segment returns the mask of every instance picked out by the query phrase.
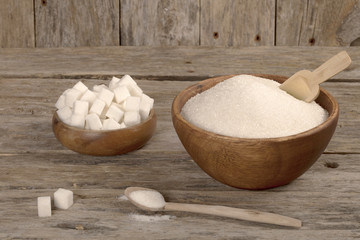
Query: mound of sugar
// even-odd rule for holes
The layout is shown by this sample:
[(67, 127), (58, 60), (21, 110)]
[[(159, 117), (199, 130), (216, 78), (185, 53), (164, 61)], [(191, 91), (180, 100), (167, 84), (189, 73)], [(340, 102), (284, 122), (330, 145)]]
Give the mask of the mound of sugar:
[(150, 190), (138, 190), (130, 193), (130, 197), (136, 202), (140, 204), (149, 208), (161, 208), (165, 206), (165, 201), (163, 197), (159, 192)]
[(182, 109), (181, 115), (192, 124), (208, 131), (227, 136), (245, 138), (269, 138), (287, 136), (303, 132), (315, 127), (322, 123), (328, 118), (328, 112), (315, 102), (307, 103), (297, 99), (288, 94), (279, 88), (280, 84), (272, 80), (248, 75), (238, 75), (222, 82), (188, 100)]

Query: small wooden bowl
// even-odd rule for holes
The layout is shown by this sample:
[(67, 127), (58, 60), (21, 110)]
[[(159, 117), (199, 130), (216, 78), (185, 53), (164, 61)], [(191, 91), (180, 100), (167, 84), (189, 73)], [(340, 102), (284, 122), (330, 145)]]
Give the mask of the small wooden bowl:
[[(181, 110), (185, 103), (192, 97), (212, 87), (218, 83), (233, 76), (233, 75), (208, 79), (191, 86), (180, 92), (173, 102), (172, 107), (172, 121), (179, 138), (189, 154), (202, 170), (215, 179), (223, 183), (237, 188), (248, 189), (266, 189), (284, 185), (289, 183), (307, 171), (320, 156), (323, 152), (328, 144), (335, 130), (339, 114), (338, 102), (326, 91), (322, 88), (319, 96), (316, 100), (321, 106), (329, 112), (329, 117), (325, 122), (318, 126), (305, 132), (290, 136), (274, 138), (238, 138), (225, 136), (206, 131), (191, 124), (184, 119), (181, 115)], [(281, 83), (287, 79), (287, 77), (274, 75), (260, 74), (252, 74), (256, 76), (272, 79)]]
[(154, 111), (152, 108), (148, 119), (138, 125), (118, 130), (100, 131), (80, 129), (68, 125), (62, 122), (58, 117), (55, 111), (52, 122), (53, 131), (57, 139), (66, 147), (76, 152), (84, 154), (102, 156), (118, 155), (130, 152), (141, 148), (152, 136), (156, 128), (156, 116)]

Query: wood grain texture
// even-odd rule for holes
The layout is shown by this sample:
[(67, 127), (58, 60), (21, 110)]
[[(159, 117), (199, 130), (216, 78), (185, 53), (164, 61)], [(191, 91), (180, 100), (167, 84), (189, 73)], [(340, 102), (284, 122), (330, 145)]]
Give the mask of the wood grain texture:
[(177, 0), (173, 1), (165, 0), (151, 0), (145, 1), (121, 0), (121, 45), (128, 46), (128, 45), (137, 46), (145, 45), (150, 46), (166, 46), (189, 45), (199, 45), (199, 13), (200, 9), (199, 4), (199, 0)]
[(359, 25), (360, 19), (360, 1), (357, 1), (350, 13), (346, 16), (341, 25), (337, 30), (336, 34), (339, 41), (342, 46), (360, 46), (360, 23)]
[(12, 1), (4, 0), (0, 0), (0, 48), (20, 48), (35, 47), (34, 16), (33, 0), (18, 0)]
[(243, 0), (201, 0), (201, 24), (200, 45), (223, 46), (272, 46), (276, 43), (274, 41), (275, 33), (275, 0), (262, 1), (260, 0), (253, 1)]
[(117, 46), (120, 44), (119, 33), (119, 1), (115, 0), (107, 0), (103, 1), (99, 0), (90, 1), (84, 0), (53, 0), (49, 1), (35, 0), (36, 45), (36, 47), (66, 47), (89, 46)]
[(305, 47), (252, 47), (244, 48), (204, 47), (130, 47), (69, 48), (47, 49), (0, 49), (0, 77), (35, 77), (58, 78), (109, 78), (115, 75), (121, 76), (125, 74), (141, 78), (164, 80), (200, 80), (216, 76), (245, 73), (263, 73), (290, 76), (299, 70), (306, 69), (312, 70), (334, 55), (343, 50), (348, 52), (353, 62), (346, 70), (337, 75), (332, 79), (352, 81), (360, 78), (360, 48)]
[[(302, 0), (286, 1), (288, 0), (277, 0), (276, 39), (276, 46), (337, 46), (342, 45), (339, 41), (337, 34), (338, 29), (341, 28), (343, 20), (354, 9), (354, 5), (359, 1), (355, 0), (348, 0), (344, 1), (330, 0), (326, 1), (312, 0), (308, 1)], [(348, 32), (352, 31), (352, 27), (358, 26), (358, 22), (353, 22), (352, 26), (345, 26), (342, 28), (346, 28), (346, 32), (338, 34), (339, 35), (344, 35)], [(351, 45), (348, 43), (344, 45)]]

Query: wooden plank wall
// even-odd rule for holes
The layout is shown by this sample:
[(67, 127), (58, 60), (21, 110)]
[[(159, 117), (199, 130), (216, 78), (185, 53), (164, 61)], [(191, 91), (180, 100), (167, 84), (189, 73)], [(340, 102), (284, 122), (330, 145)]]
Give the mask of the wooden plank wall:
[(360, 46), (360, 0), (145, 0), (4, 0), (0, 0), (0, 48), (26, 47), (58, 47), (135, 45), (160, 46), (175, 46), (179, 45), (192, 46), (303, 46)]

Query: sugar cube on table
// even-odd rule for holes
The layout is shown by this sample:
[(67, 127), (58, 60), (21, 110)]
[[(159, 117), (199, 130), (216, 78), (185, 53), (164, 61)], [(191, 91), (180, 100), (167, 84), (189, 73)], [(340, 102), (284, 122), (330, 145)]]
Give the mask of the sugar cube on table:
[(92, 114), (89, 114), (85, 117), (86, 125), (90, 130), (101, 130), (102, 126), (101, 120), (100, 119), (98, 115), (94, 113), (90, 113)]
[(76, 101), (75, 101), (73, 109), (73, 114), (77, 114), (81, 115), (85, 117), (88, 113), (89, 107), (89, 102), (85, 101), (78, 100)]
[(80, 99), (82, 101), (86, 101), (90, 103), (88, 104), (92, 104), (95, 100), (97, 96), (94, 92), (88, 89), (82, 96)]
[(106, 104), (105, 103), (105, 102), (99, 99), (96, 99), (93, 103), (89, 111), (89, 113), (94, 113), (98, 115), (99, 116), (100, 116), (104, 109)]
[(125, 112), (124, 117), (124, 121), (125, 125), (131, 127), (129, 126), (133, 126), (140, 123), (141, 122), (141, 118), (139, 112), (135, 111), (128, 111), (130, 112)]
[(67, 209), (73, 205), (73, 192), (69, 190), (61, 188), (59, 188), (54, 194), (54, 204), (56, 208), (63, 209)]
[(82, 94), (81, 91), (80, 91), (76, 89), (73, 88), (71, 89), (70, 90), (66, 92), (65, 97), (65, 104), (71, 108), (72, 108), (75, 101), (80, 99)]
[(70, 120), (69, 125), (80, 128), (84, 128), (85, 124), (85, 116), (81, 114), (72, 114), (70, 118)]
[(113, 130), (120, 129), (121, 127), (121, 125), (113, 119), (109, 118), (110, 119), (106, 119), (103, 121), (103, 125), (102, 130)]
[(107, 106), (110, 106), (111, 102), (112, 102), (114, 97), (114, 93), (111, 90), (104, 88), (99, 92), (98, 99), (99, 99), (103, 101), (104, 101)]
[(119, 122), (122, 118), (124, 114), (124, 112), (118, 107), (114, 104), (111, 104), (108, 110), (105, 115), (105, 116), (114, 120), (117, 122)]
[(76, 83), (73, 87), (73, 89), (77, 89), (78, 90), (82, 93), (85, 93), (88, 89), (88, 88), (85, 84), (80, 81)]
[(120, 79), (114, 76), (114, 78), (113, 76), (109, 84), (109, 89), (113, 90), (114, 89), (118, 86), (117, 85), (120, 80)]
[(37, 200), (38, 216), (41, 217), (46, 217), (51, 216), (51, 197), (49, 196), (44, 196), (42, 197), (38, 197)]
[(58, 116), (62, 122), (67, 122), (67, 118), (68, 119), (71, 117), (72, 113), (72, 111), (70, 107), (66, 106), (62, 108), (57, 110), (56, 112)]
[(127, 111), (139, 111), (140, 107), (140, 101), (141, 101), (140, 97), (131, 96), (129, 97), (125, 100), (124, 106), (124, 110)]
[(124, 75), (120, 80), (118, 83), (119, 86), (122, 85), (128, 86), (133, 85), (137, 85), (137, 84), (130, 75)]
[(130, 93), (127, 87), (128, 86), (122, 85), (117, 87), (112, 91), (114, 91), (115, 97), (115, 101), (118, 103), (122, 103), (126, 98), (130, 96)]

